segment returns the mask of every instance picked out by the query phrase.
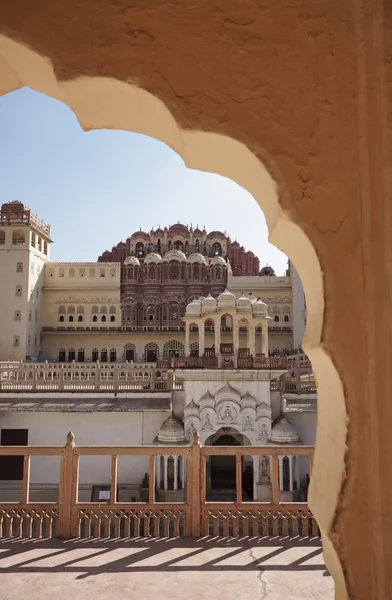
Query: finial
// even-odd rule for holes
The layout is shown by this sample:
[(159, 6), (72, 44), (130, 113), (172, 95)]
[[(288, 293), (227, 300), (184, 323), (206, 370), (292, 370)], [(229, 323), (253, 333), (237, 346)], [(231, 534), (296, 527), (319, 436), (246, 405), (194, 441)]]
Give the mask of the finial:
[(75, 441), (75, 437), (74, 433), (70, 431), (67, 436), (67, 445), (74, 445)]
[(200, 436), (198, 431), (195, 431), (193, 435), (193, 443), (194, 445), (198, 445), (200, 442)]

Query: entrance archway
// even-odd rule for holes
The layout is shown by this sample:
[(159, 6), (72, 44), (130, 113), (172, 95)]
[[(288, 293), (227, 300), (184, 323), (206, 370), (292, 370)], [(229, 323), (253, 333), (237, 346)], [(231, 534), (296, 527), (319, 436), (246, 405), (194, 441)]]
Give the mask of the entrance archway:
[[(208, 457), (206, 464), (206, 491), (207, 501), (235, 501), (236, 495), (236, 458), (235, 453), (231, 456), (222, 456), (218, 455)], [(243, 434), (239, 433), (236, 429), (230, 427), (219, 430), (208, 438), (205, 443), (206, 446), (245, 446), (252, 445), (248, 437)], [(248, 481), (246, 486), (243, 485), (244, 495), (247, 499), (251, 499), (253, 487), (253, 466), (251, 457), (242, 457), (242, 473), (246, 471), (252, 473), (252, 481)]]
[[(70, 58), (72, 67), (69, 72), (58, 63), (55, 70), (50, 59), (7, 37), (0, 36), (2, 71), (0, 90), (4, 93), (25, 85), (65, 102), (75, 113), (84, 129), (113, 128), (129, 130), (152, 136), (170, 145), (184, 160), (189, 167), (212, 172), (229, 177), (250, 192), (264, 211), (272, 242), (288, 255), (299, 272), (305, 289), (308, 320), (304, 348), (312, 361), (319, 386), (319, 402), (322, 425), (318, 427), (315, 470), (311, 485), (311, 505), (319, 524), (327, 551), (326, 562), (340, 590), (345, 590), (343, 574), (339, 564), (331, 533), (345, 471), (347, 423), (342, 384), (336, 369), (324, 348), (331, 349), (333, 341), (338, 341), (334, 348), (336, 360), (342, 359), (342, 368), (358, 370), (358, 357), (350, 363), (344, 350), (346, 320), (343, 327), (325, 327), (323, 345), (321, 341), (324, 310), (323, 280), (319, 262), (314, 248), (306, 234), (294, 221), (308, 226), (324, 260), (325, 280), (335, 282), (333, 287), (340, 295), (340, 284), (346, 285), (346, 272), (342, 257), (351, 253), (341, 253), (336, 242), (336, 234), (347, 219), (346, 213), (338, 228), (334, 219), (339, 218), (339, 210), (329, 210), (326, 227), (324, 211), (315, 212), (314, 206), (323, 206), (323, 199), (355, 198), (348, 173), (356, 169), (344, 171), (348, 186), (339, 185), (340, 196), (322, 181), (318, 188), (317, 202), (310, 202), (301, 185), (311, 180), (311, 191), (317, 183), (318, 169), (308, 171), (300, 160), (296, 166), (286, 148), (292, 148), (292, 139), (278, 139), (276, 124), (287, 114), (282, 110), (276, 118), (267, 119), (276, 129), (266, 130), (258, 124), (241, 123), (242, 115), (259, 119), (264, 110), (241, 110), (242, 102), (226, 93), (224, 102), (212, 102), (213, 110), (226, 111), (232, 99), (235, 112), (227, 111), (227, 117), (209, 115), (210, 95), (204, 93), (178, 94), (178, 84), (156, 90), (181, 120), (182, 128), (162, 102), (141, 88), (147, 81), (142, 65), (138, 76), (126, 78), (140, 82), (140, 88), (111, 77), (85, 77), (86, 73), (98, 73), (93, 67), (78, 70), (68, 52), (49, 53), (49, 46), (30, 39), (29, 45), (44, 48), (56, 62)], [(329, 322), (337, 322), (341, 302), (330, 289)], [(329, 164), (324, 153), (332, 144), (319, 144), (319, 162)], [(356, 379), (351, 377), (348, 397), (357, 398), (352, 388)], [(271, 139), (269, 156), (264, 149), (264, 139)], [(185, 114), (185, 105), (179, 108), (181, 97), (189, 106), (189, 113)], [(357, 323), (361, 314), (351, 311), (353, 323)], [(255, 131), (263, 131), (265, 138), (253, 138)], [(281, 198), (285, 198), (285, 210), (280, 206), (277, 187)], [(357, 232), (353, 226), (350, 231), (351, 239), (355, 241)], [(199, 97), (206, 104), (202, 107), (194, 105)], [(330, 431), (334, 432), (333, 452), (330, 445)], [(299, 209), (300, 204), (310, 212), (308, 217)], [(190, 115), (204, 115), (198, 123)], [(112, 51), (114, 63), (123, 64)], [(337, 254), (341, 267), (334, 270)], [(359, 394), (366, 388), (357, 381)], [(53, 41), (61, 38), (61, 24), (59, 35), (52, 35)], [(281, 124), (279, 131), (293, 131)], [(138, 62), (127, 59), (126, 63), (132, 66)], [(218, 19), (214, 18), (203, 23), (216, 23)], [(80, 60), (89, 53), (79, 52)], [(280, 68), (275, 70), (283, 82)], [(203, 133), (203, 128), (218, 133)], [(344, 520), (343, 529), (351, 531)], [(208, 69), (199, 69), (199, 73), (208, 73)], [(97, 50), (108, 46), (100, 43)], [(368, 451), (367, 457), (378, 455)], [(349, 499), (355, 503), (355, 493)], [(20, 39), (28, 38), (14, 33)], [(352, 294), (356, 288), (352, 281)], [(351, 440), (362, 439), (354, 435)], [(31, 21), (25, 18), (28, 28)], [(355, 540), (350, 545), (356, 549)], [(165, 46), (156, 45), (163, 51)], [(323, 231), (317, 226), (322, 223)]]

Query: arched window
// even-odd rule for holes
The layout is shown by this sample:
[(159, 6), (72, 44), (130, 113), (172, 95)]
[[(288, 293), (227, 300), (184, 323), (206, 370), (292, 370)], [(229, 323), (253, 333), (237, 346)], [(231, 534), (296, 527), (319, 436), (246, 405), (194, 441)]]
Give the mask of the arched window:
[(38, 240), (37, 246), (39, 251), (42, 252), (42, 241), (41, 237), (38, 236), (37, 240)]
[(159, 254), (161, 251), (161, 242), (160, 238), (158, 238), (157, 243), (157, 248)]
[(5, 239), (6, 235), (4, 230), (0, 230), (0, 245), (4, 245), (5, 243)]
[(80, 268), (79, 271), (79, 277), (85, 277), (85, 270), (84, 268)]
[(184, 345), (180, 342), (176, 340), (171, 340), (173, 341), (167, 342), (164, 345), (163, 353), (164, 355), (164, 359), (166, 360), (171, 357), (183, 357), (184, 355)]
[(284, 322), (289, 322), (289, 315), (285, 314), (287, 315), (284, 315)]
[(65, 362), (66, 360), (66, 350), (63, 348), (62, 347), (59, 351), (59, 362)]
[(111, 315), (110, 318), (110, 322), (115, 322), (115, 315)]
[(71, 277), (75, 277), (75, 270), (74, 268), (70, 268), (69, 271), (69, 275), (70, 279)]
[(19, 230), (15, 230), (12, 234), (12, 244), (15, 245), (21, 245), (25, 244), (25, 234), (24, 232)]
[(98, 308), (97, 306), (93, 306), (91, 310), (91, 315), (93, 323), (98, 321)]
[(106, 350), (105, 348), (101, 350), (101, 362), (106, 363), (108, 360), (108, 355), (107, 348)]
[(200, 278), (200, 265), (196, 263), (195, 262), (192, 266), (192, 278), (196, 280), (199, 280)]
[(78, 352), (77, 361), (80, 362), (84, 362), (85, 358), (85, 353), (84, 349), (79, 349)]
[(214, 321), (211, 319), (206, 319), (205, 323), (204, 324), (205, 333), (213, 333), (215, 330), (214, 325), (215, 327)]
[(99, 359), (99, 353), (98, 349), (94, 348), (92, 351), (92, 362), (97, 362)]
[(220, 243), (216, 242), (213, 245), (212, 249), (213, 251), (213, 256), (218, 256), (222, 255), (222, 248)]
[(109, 357), (110, 362), (116, 362), (117, 358), (117, 354), (116, 349), (113, 348), (110, 350)]
[(78, 306), (77, 311), (77, 321), (79, 322), (83, 322), (84, 320), (84, 307), (82, 306)]
[(173, 301), (169, 303), (168, 308), (168, 315), (169, 321), (172, 321), (173, 323), (177, 323), (180, 317), (180, 308), (177, 302)]
[(23, 273), (23, 264), (22, 262), (18, 262), (16, 266), (16, 272), (19, 273)]
[(144, 257), (144, 253), (145, 253), (144, 249), (144, 245), (142, 242), (138, 242), (136, 245), (135, 249), (135, 253), (137, 257)]
[(95, 277), (95, 270), (94, 268), (90, 268), (89, 271), (89, 276), (91, 277)]
[(131, 343), (129, 343), (125, 345), (124, 350), (124, 357), (126, 361), (130, 362), (134, 362), (135, 360), (135, 345)]
[(275, 322), (279, 322), (280, 320), (280, 319), (279, 315), (274, 315), (274, 320)]
[(159, 348), (157, 344), (152, 342), (147, 344), (146, 343), (144, 350), (144, 361), (147, 362), (155, 362), (160, 359), (159, 358)]
[(198, 357), (199, 355), (199, 344), (198, 342), (194, 342), (190, 344), (190, 356), (193, 357)]
[(46, 241), (44, 241), (43, 250), (44, 254), (47, 255), (48, 253), (48, 245)]
[(66, 309), (65, 311), (65, 306), (60, 306), (58, 310), (58, 318), (59, 322), (64, 322), (65, 320), (65, 315)]
[(100, 270), (100, 277), (104, 278), (106, 275), (106, 269), (102, 268)]
[(115, 277), (116, 273), (116, 272), (115, 268), (111, 268), (110, 271), (110, 275), (111, 277)]
[(68, 352), (68, 362), (74, 361), (76, 357), (76, 353), (74, 349), (72, 347)]
[(195, 243), (196, 247), (196, 251), (199, 252), (200, 246), (200, 244), (199, 239), (196, 239), (196, 245)]
[(68, 321), (69, 322), (74, 322), (75, 320), (75, 307), (73, 306), (69, 306), (67, 311)]
[(116, 307), (114, 306), (110, 306), (109, 313), (111, 315), (115, 316), (116, 314)]

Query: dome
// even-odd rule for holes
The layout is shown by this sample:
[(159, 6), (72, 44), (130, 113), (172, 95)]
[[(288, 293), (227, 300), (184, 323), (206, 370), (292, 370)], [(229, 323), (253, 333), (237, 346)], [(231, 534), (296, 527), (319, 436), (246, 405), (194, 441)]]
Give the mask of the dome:
[(247, 297), (243, 295), (237, 299), (236, 304), (238, 310), (241, 311), (245, 311), (250, 312), (251, 310), (252, 305), (251, 300)]
[(268, 311), (268, 308), (266, 304), (259, 298), (253, 303), (252, 307), (253, 309), (253, 313), (259, 315), (267, 315)]
[(205, 259), (203, 255), (199, 253), (192, 253), (188, 258), (188, 262), (191, 263), (195, 263), (204, 264), (205, 266), (206, 262)]
[(124, 265), (127, 266), (132, 265), (136, 266), (140, 266), (140, 263), (138, 258), (134, 256), (128, 256), (124, 261)]
[(221, 293), (218, 297), (218, 307), (221, 308), (234, 308), (236, 304), (236, 299), (234, 294), (232, 293), (227, 289), (225, 291)]
[(176, 260), (180, 262), (186, 262), (187, 260), (186, 255), (180, 250), (173, 249), (166, 252), (166, 253), (163, 258), (163, 262), (168, 262), (174, 260)]
[(170, 443), (180, 443), (185, 441), (185, 435), (183, 425), (176, 419), (171, 415), (161, 426), (157, 438), (159, 442)]
[(186, 310), (186, 316), (200, 316), (201, 309), (201, 305), (200, 301), (195, 299), (191, 303), (187, 305)]
[(282, 418), (272, 427), (271, 436), (271, 441), (277, 443), (291, 443), (299, 441), (299, 436), (295, 428), (284, 418)]
[(209, 294), (206, 298), (202, 300), (202, 311), (205, 312), (216, 312), (217, 305), (217, 301), (212, 297), (210, 293)]
[(211, 265), (221, 265), (226, 266), (226, 262), (224, 258), (222, 256), (218, 255), (211, 259)]
[(147, 255), (144, 260), (145, 265), (146, 264), (153, 263), (158, 263), (162, 262), (162, 257), (157, 253), (152, 252), (152, 253), (147, 254)]

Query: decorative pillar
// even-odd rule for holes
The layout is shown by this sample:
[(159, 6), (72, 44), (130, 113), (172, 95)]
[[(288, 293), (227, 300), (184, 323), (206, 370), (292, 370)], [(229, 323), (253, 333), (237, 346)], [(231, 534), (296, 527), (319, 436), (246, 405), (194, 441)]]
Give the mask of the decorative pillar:
[(199, 357), (203, 357), (204, 355), (205, 341), (205, 325), (203, 320), (202, 322), (198, 324), (199, 332)]
[(278, 456), (279, 470), (279, 489), (282, 493), (283, 489), (283, 458), (282, 456)]
[(161, 483), (161, 457), (159, 454), (156, 458), (156, 484), (158, 489), (160, 489)]
[(190, 332), (190, 325), (188, 321), (185, 321), (185, 357), (188, 357), (190, 354), (190, 346), (189, 342)]
[(174, 455), (173, 457), (174, 465), (174, 482), (173, 487), (174, 491), (177, 491), (178, 487), (178, 456)]
[(235, 356), (239, 355), (238, 354), (239, 344), (239, 326), (238, 321), (233, 314), (233, 348)]
[(164, 490), (167, 491), (168, 489), (168, 468), (167, 470), (168, 458), (170, 458), (166, 455), (164, 455)]
[(182, 484), (182, 488), (185, 489), (186, 487), (186, 473), (187, 457), (184, 455), (183, 454), (181, 461), (181, 469), (182, 473), (181, 474)]
[(269, 348), (268, 339), (268, 322), (264, 323), (262, 323), (262, 331), (261, 350), (262, 354), (266, 357), (268, 357)]
[(214, 341), (215, 345), (215, 356), (219, 357), (220, 353), (221, 336), (220, 321), (220, 317), (216, 318), (218, 319), (214, 319), (215, 339)]
[(249, 323), (248, 326), (248, 345), (250, 352), (250, 356), (254, 357), (256, 354), (255, 332), (255, 325)]
[(293, 459), (294, 457), (292, 455), (288, 457), (289, 459), (289, 487), (291, 493), (293, 490)]

